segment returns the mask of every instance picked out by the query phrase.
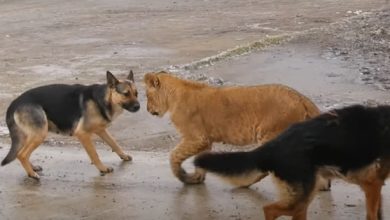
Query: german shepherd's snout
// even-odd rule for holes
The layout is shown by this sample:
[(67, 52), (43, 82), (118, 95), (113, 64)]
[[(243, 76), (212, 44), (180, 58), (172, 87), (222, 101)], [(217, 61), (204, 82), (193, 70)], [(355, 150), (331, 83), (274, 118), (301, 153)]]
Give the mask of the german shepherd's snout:
[(131, 112), (136, 112), (140, 109), (140, 105), (138, 101), (135, 101), (127, 104), (123, 104), (122, 107), (127, 110)]

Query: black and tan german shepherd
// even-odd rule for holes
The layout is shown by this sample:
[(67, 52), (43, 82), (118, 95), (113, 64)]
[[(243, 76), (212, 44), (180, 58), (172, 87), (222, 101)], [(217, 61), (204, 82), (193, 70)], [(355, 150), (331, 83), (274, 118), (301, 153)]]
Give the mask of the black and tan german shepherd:
[(105, 166), (100, 160), (97, 153), (91, 138), (92, 134), (97, 134), (101, 138), (118, 154), (121, 159), (128, 161), (132, 159), (130, 155), (125, 154), (121, 148), (111, 136), (106, 129), (115, 118), (125, 109), (131, 112), (139, 111), (140, 105), (137, 99), (137, 91), (134, 82), (133, 72), (131, 70), (126, 80), (118, 81), (111, 72), (107, 71), (107, 84), (82, 85), (78, 84), (73, 85), (55, 84), (38, 87), (27, 91), (14, 100), (7, 109), (6, 116), (6, 122), (9, 130), (12, 143), (10, 151), (1, 164), (3, 166), (18, 158), (26, 171), (28, 176), (38, 180), (39, 176), (36, 172), (43, 170), (40, 166), (33, 166), (29, 160), (31, 154), (45, 139), (49, 131), (78, 137), (87, 152), (92, 162), (101, 173), (113, 172), (113, 168)]
[(283, 215), (292, 216), (294, 220), (301, 220), (306, 219), (308, 206), (315, 194), (319, 176), (342, 178), (347, 181), (359, 185), (365, 194), (366, 202), (367, 220), (374, 220), (381, 219), (381, 189), (390, 171), (390, 106), (368, 107), (354, 105), (322, 114), (310, 120), (292, 125), (277, 137), (252, 151), (246, 152), (214, 153), (206, 153), (197, 157), (194, 162), (197, 167), (217, 174), (232, 182), (242, 185), (243, 181), (252, 182), (252, 177), (256, 177), (263, 173), (272, 173), (281, 193), (279, 201), (263, 207), (266, 220), (273, 220)]

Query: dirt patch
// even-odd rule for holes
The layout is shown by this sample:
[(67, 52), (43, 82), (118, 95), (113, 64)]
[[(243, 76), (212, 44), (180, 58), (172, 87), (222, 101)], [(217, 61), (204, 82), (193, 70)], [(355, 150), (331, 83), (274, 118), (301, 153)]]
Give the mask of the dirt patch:
[[(357, 102), (364, 103), (372, 99), (381, 103), (390, 99), (389, 93), (367, 84), (374, 83), (386, 88), (389, 61), (386, 52), (389, 26), (387, 9), (370, 13), (361, 10), (369, 10), (382, 6), (386, 2), (381, 0), (353, 0), (241, 1), (214, 0), (160, 1), (156, 0), (134, 1), (121, 0), (109, 1), (102, 0), (90, 1), (0, 0), (0, 69), (0, 112), (3, 116), (10, 101), (22, 91), (40, 85), (51, 83), (78, 83), (89, 84), (104, 81), (104, 74), (107, 69), (123, 75), (131, 68), (135, 70), (142, 106), (137, 114), (123, 114), (109, 129), (118, 142), (135, 158), (133, 163), (121, 163), (117, 156), (98, 140), (97, 145), (102, 160), (115, 168), (115, 172), (102, 177), (90, 163), (87, 155), (75, 139), (62, 136), (52, 136), (32, 155), (32, 162), (45, 166), (41, 183), (33, 182), (27, 178), (20, 164), (15, 162), (0, 169), (0, 174), (3, 178), (0, 184), (0, 219), (62, 219), (126, 219), (258, 219), (262, 217), (261, 206), (275, 200), (277, 195), (270, 180), (266, 179), (250, 189), (234, 190), (212, 175), (208, 176), (206, 184), (199, 186), (184, 186), (171, 175), (168, 152), (178, 141), (178, 135), (167, 117), (160, 119), (150, 116), (145, 107), (145, 97), (141, 82), (144, 71), (170, 69), (183, 77), (217, 85), (228, 84), (243, 85), (276, 82), (292, 86), (310, 97), (324, 109)], [(352, 185), (336, 182), (332, 192), (318, 195), (310, 207), (309, 219), (363, 219), (365, 207), (360, 190)], [(5, 155), (9, 151), (10, 139), (4, 121), (0, 122), (0, 155)], [(266, 48), (261, 42), (268, 37), (295, 35), (292, 42)], [(232, 150), (232, 146), (217, 145), (216, 150)], [(384, 208), (384, 216), (390, 216), (389, 209)], [(389, 189), (385, 187), (383, 193), (388, 196)], [(389, 201), (384, 200), (384, 207), (389, 207)]]
[(341, 58), (354, 64), (359, 71), (361, 80), (366, 84), (373, 84), (377, 86), (381, 89), (390, 90), (390, 8), (385, 8), (379, 11), (369, 12), (361, 12), (356, 16), (350, 18), (343, 22), (333, 24), (330, 28), (325, 29), (317, 38), (323, 45), (327, 47), (325, 56), (330, 58), (337, 57)]

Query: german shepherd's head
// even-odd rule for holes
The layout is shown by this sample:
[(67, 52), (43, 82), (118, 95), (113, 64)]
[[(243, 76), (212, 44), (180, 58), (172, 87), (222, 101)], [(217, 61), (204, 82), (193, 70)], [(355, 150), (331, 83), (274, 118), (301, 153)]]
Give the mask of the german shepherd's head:
[(107, 93), (109, 101), (112, 105), (120, 106), (125, 109), (131, 112), (137, 112), (140, 108), (139, 102), (137, 98), (138, 94), (134, 81), (134, 75), (131, 70), (129, 74), (125, 80), (119, 80), (109, 71), (107, 71), (107, 85), (108, 89)]

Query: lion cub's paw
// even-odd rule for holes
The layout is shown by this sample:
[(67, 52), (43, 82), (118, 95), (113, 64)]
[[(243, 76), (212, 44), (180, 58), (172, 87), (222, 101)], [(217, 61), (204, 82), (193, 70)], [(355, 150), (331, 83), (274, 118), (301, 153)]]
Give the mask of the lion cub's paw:
[(184, 177), (184, 181), (183, 182), (187, 184), (199, 184), (204, 182), (205, 180), (205, 174), (203, 173), (194, 173), (192, 174), (188, 174)]
[(121, 155), (120, 158), (124, 161), (132, 161), (132, 157), (130, 155), (124, 154), (125, 155)]

